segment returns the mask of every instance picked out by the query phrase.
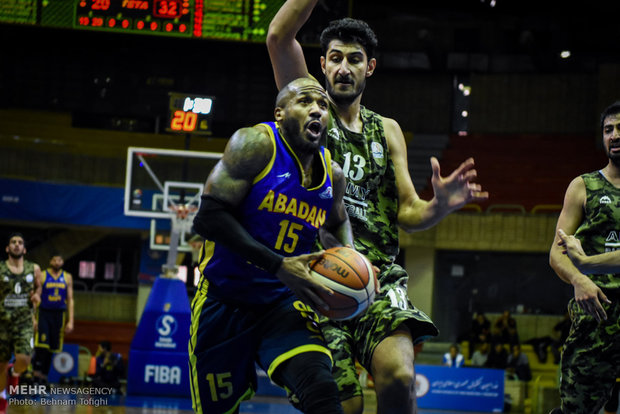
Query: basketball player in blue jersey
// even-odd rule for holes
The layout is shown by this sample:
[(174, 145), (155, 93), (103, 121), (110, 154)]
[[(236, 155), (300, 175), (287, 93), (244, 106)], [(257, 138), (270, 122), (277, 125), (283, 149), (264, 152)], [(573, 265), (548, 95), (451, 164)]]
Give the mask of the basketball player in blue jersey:
[(316, 240), (319, 228), (326, 229), (343, 244), (352, 245), (351, 229), (342, 199), (345, 183), (341, 169), (319, 143), (325, 133), (328, 119), (327, 95), (319, 83), (309, 78), (293, 80), (281, 90), (276, 100), (275, 121), (238, 130), (231, 138), (221, 159), (208, 177), (200, 208), (194, 221), (194, 229), (206, 239), (200, 258), (201, 277), (196, 295), (192, 302), (192, 322), (189, 348), (193, 409), (200, 413), (238, 413), (241, 401), (251, 398), (256, 389), (255, 363), (265, 370), (273, 382), (298, 395), (302, 412), (321, 414), (342, 413), (336, 384), (331, 374), (332, 359), (318, 325), (318, 318), (313, 310), (327, 307), (316, 292), (332, 293), (330, 289), (315, 280), (309, 269), (310, 262), (320, 257), (322, 252), (310, 254)]
[(37, 325), (35, 335), (35, 352), (33, 360), (33, 373), (35, 381), (45, 384), (50, 367), (53, 353), (60, 352), (63, 346), (64, 332), (70, 333), (73, 329), (74, 317), (73, 284), (72, 275), (63, 269), (64, 261), (62, 255), (54, 253), (50, 260), (50, 267), (41, 274), (42, 291), (41, 298), (41, 303), (37, 311)]

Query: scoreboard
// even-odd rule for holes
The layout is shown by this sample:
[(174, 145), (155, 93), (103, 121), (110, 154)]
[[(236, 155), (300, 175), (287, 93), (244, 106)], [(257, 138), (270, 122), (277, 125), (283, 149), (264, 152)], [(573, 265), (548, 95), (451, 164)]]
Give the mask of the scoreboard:
[(74, 29), (170, 36), (192, 38), (199, 38), (261, 42), (265, 40), (269, 23), (285, 0), (1, 0), (0, 5), (0, 23), (10, 23), (39, 25), (45, 27), (70, 28)]
[(170, 92), (169, 111), (169, 116), (166, 131), (174, 133), (192, 133), (200, 135), (211, 135), (211, 129), (210, 124), (211, 120), (211, 113), (212, 107), (215, 97), (209, 96), (198, 96), (194, 94), (186, 94), (174, 92)]

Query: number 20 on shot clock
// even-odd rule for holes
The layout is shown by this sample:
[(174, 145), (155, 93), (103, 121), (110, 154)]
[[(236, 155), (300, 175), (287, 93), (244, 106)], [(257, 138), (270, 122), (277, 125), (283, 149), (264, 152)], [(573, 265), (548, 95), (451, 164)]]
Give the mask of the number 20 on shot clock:
[(176, 133), (185, 133), (194, 134), (211, 135), (211, 117), (214, 97), (210, 96), (203, 96), (191, 94), (186, 94), (174, 92), (170, 92), (169, 120), (165, 131)]

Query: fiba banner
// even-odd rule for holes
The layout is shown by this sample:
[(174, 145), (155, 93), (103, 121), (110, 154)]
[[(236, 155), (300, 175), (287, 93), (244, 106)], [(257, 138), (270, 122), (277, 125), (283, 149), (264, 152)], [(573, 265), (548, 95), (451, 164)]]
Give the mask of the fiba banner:
[(504, 407), (504, 371), (496, 369), (465, 368), (454, 368), (439, 366), (416, 365), (416, 390), (418, 407), (426, 409), (434, 409), (485, 412), (502, 412)]
[(130, 367), (130, 371), (127, 383), (127, 391), (128, 395), (145, 395), (190, 398), (190, 393), (188, 355), (174, 352), (166, 352), (131, 350), (129, 355)]
[(168, 279), (159, 277), (155, 281), (141, 317), (139, 324), (131, 344), (127, 386), (128, 394), (133, 395), (190, 396), (189, 381), (188, 352), (189, 328), (191, 321), (190, 306), (185, 285), (180, 279)]

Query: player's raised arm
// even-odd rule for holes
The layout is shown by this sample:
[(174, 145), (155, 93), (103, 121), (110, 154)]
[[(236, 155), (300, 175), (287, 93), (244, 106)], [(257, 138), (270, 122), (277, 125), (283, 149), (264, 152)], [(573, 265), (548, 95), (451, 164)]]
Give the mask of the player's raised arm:
[(280, 89), (294, 79), (308, 76), (308, 71), (307, 66), (302, 48), (300, 44), (296, 39), (297, 34), (303, 25), (308, 19), (318, 0), (287, 0), (275, 15), (269, 26), (267, 37), (267, 46), (273, 69), (277, 88)]

